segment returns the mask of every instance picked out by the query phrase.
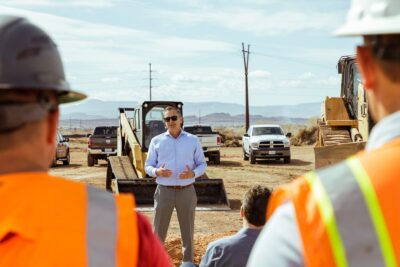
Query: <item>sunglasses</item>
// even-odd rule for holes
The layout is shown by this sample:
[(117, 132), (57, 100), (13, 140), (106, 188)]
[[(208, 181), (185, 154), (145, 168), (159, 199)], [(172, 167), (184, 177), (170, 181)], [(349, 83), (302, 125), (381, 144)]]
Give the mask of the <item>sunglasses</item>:
[(175, 116), (168, 117), (164, 117), (164, 121), (166, 122), (170, 122), (170, 120), (175, 121), (177, 121), (178, 117), (179, 116), (173, 115)]

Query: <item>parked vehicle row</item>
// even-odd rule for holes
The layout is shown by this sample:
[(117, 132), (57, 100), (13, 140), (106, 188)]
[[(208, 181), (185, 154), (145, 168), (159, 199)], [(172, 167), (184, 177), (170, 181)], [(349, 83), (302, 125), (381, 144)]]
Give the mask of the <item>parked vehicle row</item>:
[[(242, 137), (243, 160), (249, 160), (250, 164), (255, 164), (257, 159), (282, 159), (286, 165), (291, 162), (290, 140), (291, 134), (289, 131), (285, 136), (283, 129), (278, 125), (271, 124), (250, 126), (247, 132)], [(114, 126), (96, 126), (92, 133), (87, 135), (88, 139), (87, 144), (87, 165), (91, 167), (98, 163), (98, 159), (107, 160), (108, 157), (117, 155), (117, 133), (118, 127)], [(182, 127), (186, 131), (199, 137), (205, 156), (209, 161), (215, 164), (220, 164), (220, 158), (221, 136), (209, 125), (190, 125)], [(56, 151), (52, 166), (56, 166), (59, 160), (65, 165), (70, 165), (70, 155), (69, 138), (65, 138), (58, 130), (56, 139), (57, 141)]]

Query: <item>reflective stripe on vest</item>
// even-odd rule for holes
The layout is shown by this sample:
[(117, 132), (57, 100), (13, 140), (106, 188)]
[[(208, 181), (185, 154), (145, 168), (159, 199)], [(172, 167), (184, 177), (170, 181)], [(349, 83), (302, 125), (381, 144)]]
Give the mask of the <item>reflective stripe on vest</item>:
[[(104, 192), (89, 186), (87, 188), (88, 199), (87, 216), (87, 244), (88, 266), (93, 267), (116, 267), (116, 262), (117, 222), (117, 214), (115, 200), (111, 194), (105, 194)], [(104, 210), (110, 211), (105, 214)]]
[[(307, 173), (305, 177), (317, 201), (321, 217), (326, 227), (336, 264), (337, 267), (354, 266), (397, 266), (392, 246), (374, 189), (366, 172), (359, 161), (354, 157), (347, 161), (327, 169), (320, 170), (315, 173)], [(344, 195), (348, 196), (346, 199), (337, 196)]]

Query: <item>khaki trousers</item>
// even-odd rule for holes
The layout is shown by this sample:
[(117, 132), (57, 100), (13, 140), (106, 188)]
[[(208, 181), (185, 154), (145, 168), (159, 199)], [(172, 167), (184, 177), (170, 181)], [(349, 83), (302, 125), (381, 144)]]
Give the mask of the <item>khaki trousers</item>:
[(170, 221), (174, 207), (176, 210), (181, 233), (183, 261), (193, 261), (194, 253), (194, 228), (195, 210), (197, 203), (197, 198), (195, 189), (193, 185), (187, 187), (182, 189), (178, 189), (170, 188), (166, 186), (158, 185), (154, 195), (154, 230), (162, 242), (165, 242)]

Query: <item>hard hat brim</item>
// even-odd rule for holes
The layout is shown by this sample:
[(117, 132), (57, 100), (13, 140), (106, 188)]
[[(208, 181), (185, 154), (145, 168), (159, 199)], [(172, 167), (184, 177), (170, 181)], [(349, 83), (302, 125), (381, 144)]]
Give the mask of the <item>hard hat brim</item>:
[(351, 36), (374, 35), (399, 34), (400, 34), (400, 15), (398, 16), (394, 16), (390, 18), (366, 18), (362, 20), (355, 21), (351, 21), (347, 23), (333, 32), (333, 35), (338, 36)]
[(59, 96), (58, 98), (59, 104), (69, 103), (82, 100), (88, 97), (84, 94), (76, 91), (73, 91), (69, 89), (69, 85), (67, 83), (63, 85), (56, 85), (48, 87), (47, 85), (43, 85), (37, 84), (33, 86), (28, 84), (8, 84), (0, 83), (0, 91), (2, 90), (6, 90), (25, 91), (36, 90), (51, 91), (55, 93)]
[(87, 97), (85, 94), (73, 91), (69, 91), (68, 93), (64, 94), (62, 94), (59, 98), (59, 103), (62, 104), (74, 102), (82, 100), (86, 98)]

